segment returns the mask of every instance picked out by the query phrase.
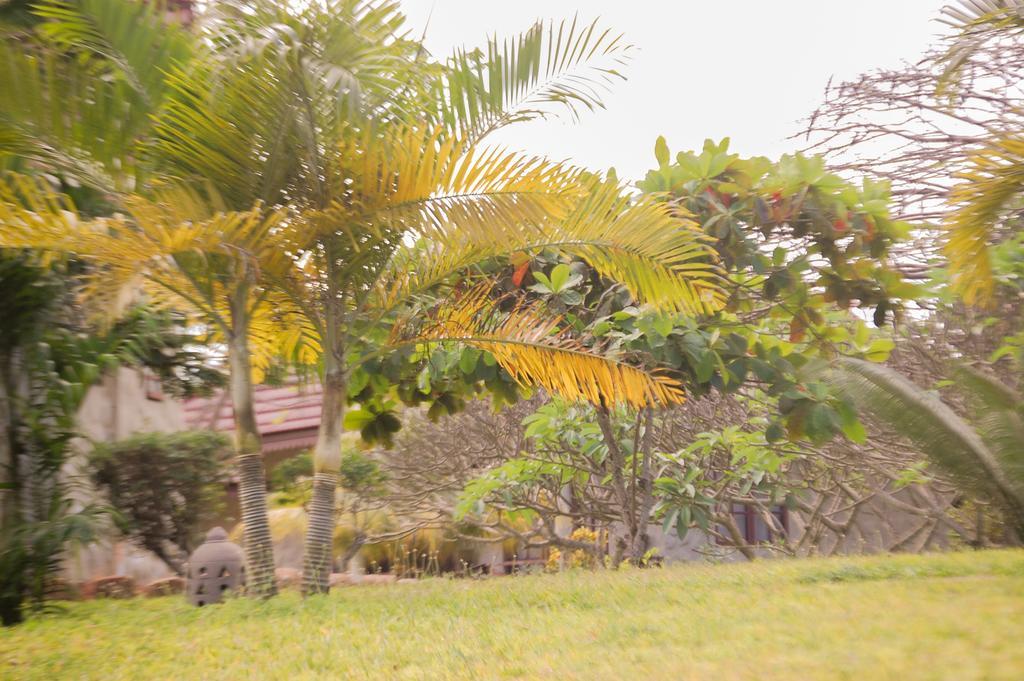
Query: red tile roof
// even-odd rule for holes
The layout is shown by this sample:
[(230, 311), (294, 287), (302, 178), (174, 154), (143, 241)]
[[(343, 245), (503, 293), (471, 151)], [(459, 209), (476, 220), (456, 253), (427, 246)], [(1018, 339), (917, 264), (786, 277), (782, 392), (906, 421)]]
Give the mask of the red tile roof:
[[(258, 428), (263, 438), (264, 452), (306, 448), (315, 444), (321, 413), (321, 388), (318, 382), (300, 383), (295, 379), (290, 379), (286, 384), (278, 386), (261, 385), (255, 387), (254, 404)], [(190, 428), (207, 429), (229, 433), (234, 430), (234, 415), (230, 395), (223, 391), (204, 398), (191, 398), (184, 403), (185, 418)]]

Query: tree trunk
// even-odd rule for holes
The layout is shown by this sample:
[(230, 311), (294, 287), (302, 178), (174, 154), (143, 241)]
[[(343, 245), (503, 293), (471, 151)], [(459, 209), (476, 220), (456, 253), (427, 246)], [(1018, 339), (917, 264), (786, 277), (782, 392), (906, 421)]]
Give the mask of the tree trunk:
[(602, 437), (608, 449), (606, 465), (619, 517), (621, 536), (616, 531), (612, 534), (616, 537), (613, 553), (613, 565), (618, 566), (624, 556), (629, 559), (635, 535), (637, 531), (636, 512), (625, 479), (625, 454), (619, 445), (609, 410), (605, 406), (596, 408), (596, 419), (602, 433)]
[(16, 524), (18, 506), (17, 499), (17, 463), (16, 448), (14, 444), (15, 430), (14, 390), (12, 386), (14, 382), (10, 379), (15, 361), (4, 354), (0, 359), (3, 363), (0, 367), (0, 530), (8, 530)]
[(273, 546), (267, 509), (267, 491), (261, 441), (256, 422), (250, 359), (246, 334), (243, 330), (231, 339), (229, 350), (231, 396), (234, 410), (236, 463), (239, 471), (239, 494), (243, 526), (244, 548), (248, 570), (247, 591), (256, 597), (267, 598), (277, 594), (277, 589), (274, 568)]
[(634, 464), (634, 490), (639, 487), (639, 495), (634, 491), (634, 502), (636, 509), (636, 521), (631, 545), (629, 551), (629, 558), (636, 563), (642, 560), (650, 546), (649, 527), (651, 513), (654, 505), (652, 471), (652, 467), (654, 432), (654, 416), (652, 408), (648, 407), (643, 411), (643, 435), (639, 438), (639, 445), (637, 455), (641, 457), (641, 469), (638, 475)]
[(305, 545), (302, 589), (303, 595), (323, 594), (329, 591), (335, 517), (335, 495), (341, 459), (341, 438), (346, 397), (345, 373), (327, 353), (324, 359), (334, 366), (325, 367), (323, 384), (322, 413), (317, 442), (314, 452), (314, 474), (312, 498), (309, 508), (309, 519)]
[(5, 572), (0, 575), (0, 625), (11, 626), (21, 623), (24, 618), (24, 602), (27, 591), (24, 576), (27, 569), (23, 551), (19, 550), (21, 539), (14, 535), (20, 516), (18, 468), (19, 458), (15, 441), (17, 418), (15, 408), (16, 382), (14, 378), (16, 362), (13, 351), (11, 355), (2, 357), (0, 369), (0, 483), (4, 485), (0, 489), (0, 541), (5, 542), (0, 548), (4, 553)]
[(365, 533), (361, 531), (357, 533), (352, 542), (340, 558), (340, 572), (348, 572), (350, 562), (359, 552), (366, 543), (368, 537)]

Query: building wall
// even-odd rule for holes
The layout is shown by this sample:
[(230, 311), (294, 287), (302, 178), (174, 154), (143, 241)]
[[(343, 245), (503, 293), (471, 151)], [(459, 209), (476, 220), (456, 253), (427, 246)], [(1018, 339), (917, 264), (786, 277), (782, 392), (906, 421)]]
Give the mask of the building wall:
[(143, 370), (121, 367), (104, 378), (102, 382), (92, 387), (87, 394), (78, 414), (78, 426), (83, 435), (90, 439), (98, 441), (114, 441), (142, 432), (175, 432), (186, 428), (184, 411), (180, 402), (167, 396), (162, 399), (154, 399), (147, 394), (147, 381)]
[[(89, 390), (78, 413), (78, 429), (83, 437), (75, 444), (79, 454), (69, 461), (67, 473), (83, 484), (76, 485), (79, 503), (85, 504), (96, 500), (96, 493), (83, 479), (84, 456), (93, 442), (110, 442), (145, 432), (175, 432), (186, 428), (184, 411), (180, 402), (167, 396), (157, 400), (156, 384), (147, 378), (144, 370), (120, 367)], [(126, 542), (108, 538), (91, 546), (71, 551), (65, 562), (65, 578), (77, 582), (110, 575), (126, 575), (142, 584), (172, 574), (165, 564), (153, 555)]]

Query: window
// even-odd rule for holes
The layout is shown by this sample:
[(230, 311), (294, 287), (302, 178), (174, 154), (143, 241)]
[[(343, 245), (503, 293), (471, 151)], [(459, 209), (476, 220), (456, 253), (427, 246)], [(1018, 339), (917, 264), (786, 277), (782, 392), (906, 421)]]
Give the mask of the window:
[[(747, 544), (753, 544), (770, 541), (771, 533), (758, 507), (751, 504), (733, 503), (731, 510), (732, 517), (743, 536)], [(777, 504), (770, 508), (772, 514), (780, 526), (785, 530), (787, 526), (787, 515), (785, 506)]]
[(143, 383), (146, 399), (157, 401), (162, 401), (164, 397), (161, 380), (154, 372), (147, 368), (143, 372)]

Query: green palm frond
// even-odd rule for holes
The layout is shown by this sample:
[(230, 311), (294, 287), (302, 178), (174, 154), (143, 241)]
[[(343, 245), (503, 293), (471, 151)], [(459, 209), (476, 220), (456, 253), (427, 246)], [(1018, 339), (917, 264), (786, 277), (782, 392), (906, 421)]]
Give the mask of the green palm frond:
[(152, 111), (159, 105), (167, 91), (164, 73), (172, 67), (187, 63), (193, 51), (193, 42), (188, 32), (176, 23), (165, 21), (156, 4), (130, 0), (42, 0), (33, 8), (36, 14), (45, 19), (38, 27), (39, 32), (58, 47), (109, 64), (116, 75), (124, 80)]
[(249, 3), (244, 9), (231, 3), (219, 3), (210, 9), (205, 24), (219, 57), (229, 64), (237, 64), (256, 58), (261, 59), (268, 56), (287, 64), (305, 79), (306, 92), (328, 110), (327, 118), (364, 109), (374, 109), (395, 98), (406, 82), (414, 44), (403, 39), (404, 16), (397, 1), (335, 0), (327, 3), (309, 3), (298, 9), (264, 1)]
[(996, 227), (1009, 208), (1013, 200), (1024, 195), (1024, 136), (1014, 135), (993, 139), (986, 147), (971, 155), (968, 167), (956, 175), (960, 181), (951, 191), (950, 202), (955, 208), (947, 220), (948, 238), (945, 249), (956, 290), (961, 294), (966, 302), (986, 304), (991, 301), (995, 287), (989, 249)]
[(980, 435), (1012, 480), (1018, 481), (1024, 489), (1024, 396), (1001, 381), (971, 366), (957, 365), (952, 371), (959, 387), (968, 397), (971, 403), (974, 422)]
[(529, 387), (537, 386), (570, 400), (585, 400), (597, 405), (626, 404), (639, 408), (647, 406), (669, 406), (684, 401), (683, 389), (674, 380), (658, 373), (643, 370), (616, 359), (595, 353), (559, 331), (562, 320), (535, 306), (518, 306), (508, 312), (501, 312), (499, 302), (490, 297), (490, 286), (484, 284), (456, 297), (436, 309), (429, 320), (420, 324), (410, 339), (406, 334), (406, 323), (396, 325), (391, 342), (437, 343), (450, 342), (463, 344), (486, 351), (521, 385)]
[(1018, 488), (1024, 488), (1024, 410), (995, 410), (979, 412), (976, 418), (977, 426), (984, 440), (1000, 463), (1008, 478), (1018, 483)]
[(881, 365), (850, 358), (843, 358), (833, 379), (849, 397), (861, 407), (908, 438), (940, 469), (953, 476), (973, 492), (985, 498), (993, 498), (1012, 515), (1019, 527), (1024, 527), (1024, 478), (1014, 477), (975, 429), (932, 393), (924, 391), (896, 372)]
[(1020, 393), (1004, 383), (974, 367), (958, 364), (953, 368), (952, 372), (958, 386), (964, 391), (969, 394), (976, 403), (979, 411), (998, 410), (1017, 410), (1024, 409), (1024, 397)]
[(435, 95), (441, 121), (461, 138), (477, 140), (507, 124), (547, 117), (563, 110), (575, 119), (582, 111), (603, 108), (602, 96), (611, 84), (624, 78), (619, 70), (628, 62), (631, 47), (622, 40), (622, 36), (600, 26), (597, 21), (585, 25), (576, 18), (546, 25), (539, 22), (520, 36), (500, 41), (496, 37), (489, 40), (484, 50), (459, 51), (449, 59), (443, 76), (438, 82)]
[(299, 170), (300, 156), (295, 152), (300, 143), (296, 135), (296, 113), (293, 99), (280, 80), (273, 77), (275, 67), (265, 62), (250, 62), (234, 67), (230, 78), (224, 78), (211, 66), (172, 70), (167, 79), (173, 92), (155, 122), (153, 152), (157, 162), (168, 174), (181, 180), (211, 184), (232, 208), (243, 210), (259, 201), (273, 204), (280, 200), (285, 187)]
[(123, 176), (131, 175), (137, 163), (131, 153), (134, 142), (149, 126), (148, 109), (137, 107), (126, 86), (99, 78), (82, 64), (36, 45), (0, 44), (0, 90), (5, 93), (0, 99), (0, 155), (29, 159), (52, 172), (72, 178), (88, 186), (107, 192), (116, 190)]
[(168, 90), (165, 74), (172, 66), (188, 62), (193, 53), (193, 37), (180, 26), (169, 24), (152, 4), (130, 0), (45, 0), (33, 9), (40, 18), (36, 33), (0, 46), (0, 137), (0, 156), (26, 159), (48, 171), (108, 194), (140, 185), (145, 156), (138, 145), (150, 132), (153, 116)]

